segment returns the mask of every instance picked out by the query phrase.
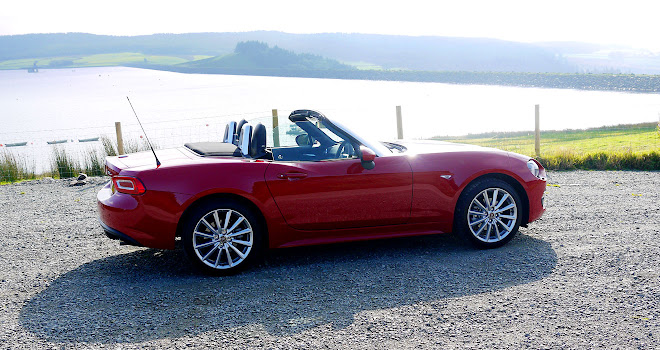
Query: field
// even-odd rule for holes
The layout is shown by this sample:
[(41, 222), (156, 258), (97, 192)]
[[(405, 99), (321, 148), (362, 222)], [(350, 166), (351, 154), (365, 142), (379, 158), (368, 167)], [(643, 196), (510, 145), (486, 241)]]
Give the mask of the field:
[[(660, 170), (660, 131), (657, 123), (645, 123), (641, 124), (609, 126), (584, 130), (541, 131), (540, 155), (538, 158), (547, 168), (560, 170), (573, 169), (619, 169)], [(528, 132), (476, 134), (458, 137), (434, 137), (433, 139), (497, 148), (531, 156), (535, 156), (534, 143), (534, 131)]]
[(10, 60), (0, 62), (0, 69), (24, 69), (31, 68), (36, 61), (37, 68), (65, 68), (117, 66), (140, 63), (144, 63), (164, 65), (172, 65), (210, 57), (211, 56), (177, 56), (155, 55), (147, 55), (140, 53), (125, 52), (123, 53), (99, 54), (83, 56), (67, 56), (43, 58), (34, 58)]

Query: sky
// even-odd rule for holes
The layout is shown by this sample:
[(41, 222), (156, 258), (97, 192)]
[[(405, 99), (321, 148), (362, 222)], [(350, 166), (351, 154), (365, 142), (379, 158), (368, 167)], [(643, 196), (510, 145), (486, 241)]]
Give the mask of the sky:
[(29, 1), (13, 1), (3, 4), (0, 14), (0, 35), (75, 32), (112, 35), (137, 35), (158, 33), (233, 32), (260, 30), (273, 30), (291, 33), (370, 33), (377, 34), (479, 37), (525, 42), (560, 41), (572, 41), (629, 46), (634, 48), (660, 51), (658, 15), (660, 11), (660, 2), (645, 0), (612, 1), (608, 0), (545, 0), (480, 0), (422, 1), (416, 0), (382, 1), (337, 0), (327, 1), (271, 0), (217, 1), (123, 0), (107, 1), (89, 0), (33, 0)]

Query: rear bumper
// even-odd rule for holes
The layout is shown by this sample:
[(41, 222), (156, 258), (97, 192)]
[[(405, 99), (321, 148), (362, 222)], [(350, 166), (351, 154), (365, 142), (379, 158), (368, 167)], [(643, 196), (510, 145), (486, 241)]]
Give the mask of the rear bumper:
[(108, 237), (115, 238), (132, 245), (163, 249), (174, 249), (177, 224), (182, 212), (182, 208), (175, 194), (148, 190), (144, 195), (132, 195), (113, 192), (109, 182), (97, 194), (98, 211), (101, 224)]
[(143, 245), (136, 241), (136, 240), (125, 234), (108, 226), (99, 219), (100, 224), (104, 231), (104, 232), (108, 238), (119, 240), (125, 244), (142, 247)]

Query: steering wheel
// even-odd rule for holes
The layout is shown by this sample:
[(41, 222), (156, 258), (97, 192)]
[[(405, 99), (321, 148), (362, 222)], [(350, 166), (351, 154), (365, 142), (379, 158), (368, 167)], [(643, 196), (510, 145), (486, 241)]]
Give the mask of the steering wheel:
[(336, 153), (336, 158), (351, 158), (355, 156), (355, 150), (352, 144), (348, 141), (342, 141), (339, 146)]

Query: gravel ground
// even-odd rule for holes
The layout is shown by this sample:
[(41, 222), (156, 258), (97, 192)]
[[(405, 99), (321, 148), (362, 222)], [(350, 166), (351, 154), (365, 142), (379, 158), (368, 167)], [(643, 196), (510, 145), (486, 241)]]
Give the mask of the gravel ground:
[(442, 235), (271, 251), (262, 265), (236, 276), (215, 279), (192, 272), (181, 251), (163, 251), (123, 246), (105, 237), (97, 222), (95, 195), (106, 179), (93, 178), (83, 187), (68, 187), (66, 181), (44, 180), (0, 186), (0, 262), (4, 267), (0, 275), (0, 348), (209, 348), (341, 348), (345, 349), (438, 348), (659, 348), (660, 342), (660, 172), (587, 172), (551, 172), (548, 189), (549, 209), (542, 219), (523, 229), (506, 247), (481, 252), (466, 246), (452, 235)]

